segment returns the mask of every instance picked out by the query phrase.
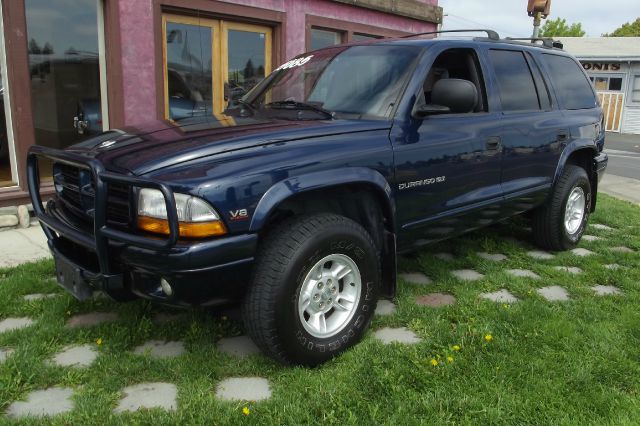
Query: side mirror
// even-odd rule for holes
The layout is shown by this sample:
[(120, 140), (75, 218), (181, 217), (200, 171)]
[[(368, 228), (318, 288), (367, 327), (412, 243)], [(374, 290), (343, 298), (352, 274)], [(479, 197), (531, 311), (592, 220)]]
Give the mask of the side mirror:
[(476, 107), (478, 100), (478, 93), (475, 85), (468, 80), (456, 79), (441, 79), (436, 82), (431, 93), (431, 104), (424, 103), (424, 98), (415, 105), (411, 115), (417, 118), (424, 118), (430, 115), (453, 113), (465, 113), (472, 112)]
[(471, 82), (467, 80), (450, 78), (452, 79), (442, 79), (436, 82), (432, 91), (432, 103), (448, 107), (452, 113), (468, 113), (474, 110), (478, 102), (478, 92), (476, 86)]

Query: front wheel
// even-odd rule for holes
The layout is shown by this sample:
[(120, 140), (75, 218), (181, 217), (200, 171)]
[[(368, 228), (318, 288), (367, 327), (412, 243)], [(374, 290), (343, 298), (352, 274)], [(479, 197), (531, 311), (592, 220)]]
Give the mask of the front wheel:
[(243, 318), (249, 334), (260, 348), (268, 355), (282, 362), (314, 366), (326, 361), (358, 342), (369, 324), (376, 305), (380, 279), (380, 261), (375, 245), (369, 234), (360, 225), (345, 217), (329, 213), (296, 218), (283, 224), (269, 234), (262, 245), (256, 263), (253, 282), (244, 301)]
[(586, 172), (583, 168), (571, 164), (566, 166), (547, 203), (535, 210), (533, 214), (532, 228), (535, 241), (540, 246), (547, 249), (559, 251), (575, 248), (583, 234), (586, 228), (591, 208), (591, 202), (592, 198), (590, 181)]

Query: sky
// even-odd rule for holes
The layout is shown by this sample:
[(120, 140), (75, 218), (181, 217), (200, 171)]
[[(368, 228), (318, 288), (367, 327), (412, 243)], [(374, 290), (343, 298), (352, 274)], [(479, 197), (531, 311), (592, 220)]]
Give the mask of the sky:
[[(478, 28), (487, 28), (496, 30), (502, 37), (530, 37), (532, 32), (532, 19), (527, 16), (527, 0), (439, 0), (438, 4), (444, 8), (444, 13), (450, 15), (444, 17), (443, 30)], [(631, 22), (640, 16), (640, 0), (609, 0), (605, 1), (587, 0), (552, 0), (550, 19), (563, 18), (569, 23), (580, 22), (587, 36), (597, 37), (604, 33), (611, 32), (626, 22)]]

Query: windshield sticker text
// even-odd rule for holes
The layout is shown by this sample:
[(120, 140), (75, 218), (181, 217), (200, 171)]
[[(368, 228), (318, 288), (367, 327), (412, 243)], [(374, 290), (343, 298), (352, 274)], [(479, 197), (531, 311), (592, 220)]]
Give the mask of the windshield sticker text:
[(276, 71), (298, 67), (302, 66), (309, 62), (313, 57), (315, 55), (309, 55), (309, 56), (292, 60), (285, 63), (276, 69)]

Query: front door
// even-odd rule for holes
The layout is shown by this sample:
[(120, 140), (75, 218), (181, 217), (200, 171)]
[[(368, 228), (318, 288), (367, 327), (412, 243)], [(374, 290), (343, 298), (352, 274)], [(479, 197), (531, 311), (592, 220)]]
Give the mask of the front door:
[(434, 61), (425, 76), (423, 87), (426, 103), (430, 103), (431, 90), (438, 80), (456, 78), (470, 81), (475, 85), (479, 95), (477, 105), (469, 112), (432, 115), (422, 119), (410, 118), (406, 127), (394, 125), (391, 136), (395, 144), (397, 222), (399, 226), (401, 250), (413, 248), (491, 223), (500, 213), (482, 208), (500, 199), (502, 194), (500, 182), (501, 162), (500, 118), (498, 114), (490, 111), (487, 102), (485, 81), (477, 52), (472, 47), (451, 49), (434, 54)]
[(165, 118), (175, 120), (204, 115), (219, 115), (236, 100), (240, 98), (272, 71), (272, 31), (271, 27), (237, 23), (213, 19), (165, 14), (163, 18), (163, 33)]

